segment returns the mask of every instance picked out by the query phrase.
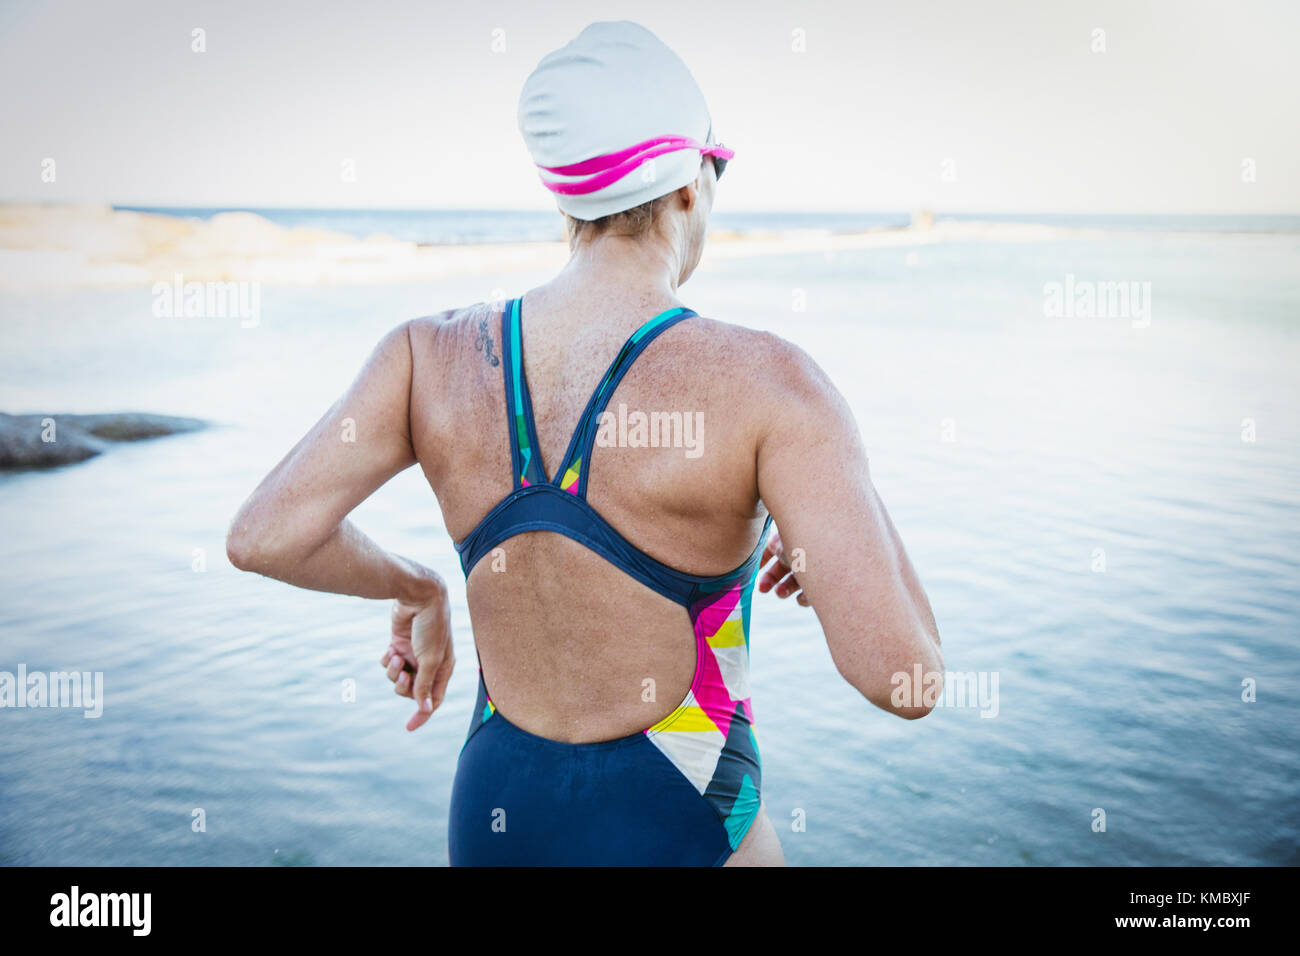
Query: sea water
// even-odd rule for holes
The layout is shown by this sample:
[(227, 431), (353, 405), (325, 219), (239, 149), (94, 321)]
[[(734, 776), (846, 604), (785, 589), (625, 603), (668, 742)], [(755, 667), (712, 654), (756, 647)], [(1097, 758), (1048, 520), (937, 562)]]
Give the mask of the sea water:
[[(871, 706), (838, 676), (812, 611), (756, 594), (751, 675), (766, 806), (791, 864), (1294, 864), (1300, 862), (1300, 619), (1300, 488), (1300, 235), (1156, 229), (1113, 230), (1102, 239), (948, 244), (707, 261), (681, 294), (700, 313), (782, 334), (814, 356), (848, 398), (864, 434), (873, 476), (932, 600), (949, 673), (974, 677), (978, 700), (947, 701), (922, 721), (903, 722)], [(445, 864), (449, 788), (475, 694), (473, 651), (461, 573), (431, 492), (412, 468), (363, 503), (354, 520), (384, 546), (437, 569), (451, 583), (458, 666), (441, 712), (416, 734), (403, 730), (413, 704), (394, 695), (378, 661), (388, 642), (387, 604), (303, 591), (231, 569), (224, 556), (225, 528), (246, 494), (343, 390), (381, 334), (402, 319), (530, 288), (546, 276), (518, 274), (399, 286), (263, 287), (257, 327), (232, 319), (158, 318), (148, 287), (0, 292), (0, 410), (59, 413), (135, 409), (207, 418), (210, 430), (114, 448), (92, 461), (51, 471), (0, 474), (0, 670), (102, 674), (102, 715), (71, 708), (0, 708), (0, 864)], [(1149, 314), (1050, 315), (1047, 287), (1071, 283), (1149, 283)], [(735, 388), (765, 373), (736, 355)]]

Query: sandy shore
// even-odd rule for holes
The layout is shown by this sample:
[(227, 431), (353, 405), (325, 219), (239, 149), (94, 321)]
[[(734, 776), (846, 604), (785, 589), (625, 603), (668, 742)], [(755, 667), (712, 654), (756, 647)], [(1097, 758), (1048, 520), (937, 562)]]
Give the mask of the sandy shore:
[[(65, 285), (129, 284), (173, 281), (178, 274), (186, 281), (253, 281), (290, 284), (401, 282), (537, 269), (558, 269), (568, 256), (562, 242), (540, 242), (426, 246), (382, 236), (358, 239), (342, 234), (305, 228), (285, 228), (249, 212), (224, 212), (203, 220), (111, 209), (106, 206), (0, 205), (0, 288), (50, 284)], [(925, 228), (885, 229), (838, 235), (816, 231), (761, 234), (711, 233), (705, 260), (927, 244), (954, 241), (1039, 241), (1055, 238), (1101, 236), (1103, 232), (1011, 223), (941, 222)]]

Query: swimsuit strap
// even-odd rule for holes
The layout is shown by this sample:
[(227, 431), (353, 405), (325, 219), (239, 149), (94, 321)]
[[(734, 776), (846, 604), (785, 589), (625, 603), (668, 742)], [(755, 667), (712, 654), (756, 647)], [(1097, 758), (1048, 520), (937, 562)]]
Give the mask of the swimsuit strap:
[(514, 299), (509, 302), (502, 314), (501, 337), (507, 412), (509, 424), (513, 478), (512, 489), (547, 482), (547, 477), (543, 472), (531, 400), (523, 368), (520, 317), (521, 299)]
[(689, 308), (673, 307), (660, 313), (646, 322), (631, 335), (621, 348), (590, 398), (557, 470), (555, 482), (563, 489), (585, 500), (589, 473), (589, 460), (603, 411), (622, 378), (647, 346), (660, 334), (678, 322), (697, 314)]
[(698, 576), (679, 571), (640, 550), (596, 512), (586, 500), (587, 463), (599, 430), (600, 418), (623, 376), (654, 338), (683, 319), (697, 315), (693, 310), (681, 307), (666, 310), (645, 323), (624, 343), (589, 399), (554, 478), (548, 479), (543, 469), (523, 361), (521, 335), (521, 301), (516, 299), (509, 302), (502, 316), (502, 350), (513, 476), (512, 491), (497, 503), (467, 536), (455, 544), (466, 578), (483, 556), (508, 538), (529, 531), (552, 531), (566, 536), (603, 557), (650, 588), (691, 610), (704, 597), (720, 589), (733, 589), (739, 580), (751, 577), (760, 558), (771, 515), (749, 560), (723, 575)]

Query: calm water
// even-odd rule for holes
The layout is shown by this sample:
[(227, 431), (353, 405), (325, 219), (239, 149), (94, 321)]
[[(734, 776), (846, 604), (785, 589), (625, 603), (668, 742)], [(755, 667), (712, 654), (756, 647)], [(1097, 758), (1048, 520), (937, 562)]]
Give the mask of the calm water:
[[(564, 240), (565, 234), (562, 219), (552, 210), (362, 210), (267, 208), (248, 209), (285, 228), (308, 228), (340, 232), (362, 239), (379, 233), (399, 240), (428, 244), (490, 243)], [(905, 212), (769, 213), (719, 213), (712, 216), (712, 228), (745, 233), (778, 230), (814, 230), (847, 233), (885, 227), (907, 226), (911, 215)], [(119, 207), (188, 218), (207, 219), (226, 210), (213, 208)], [(1291, 231), (1300, 230), (1300, 217), (1292, 217)], [(1253, 217), (1249, 220), (1259, 225), (1274, 217)]]
[[(1105, 240), (940, 246), (709, 263), (683, 292), (699, 312), (779, 332), (817, 357), (850, 399), (867, 441), (875, 479), (928, 589), (942, 632), (948, 669), (998, 676), (997, 716), (969, 707), (941, 707), (921, 722), (902, 722), (871, 707), (838, 677), (811, 612), (756, 595), (751, 673), (768, 808), (792, 864), (1300, 864), (1297, 474), (1300, 456), (1300, 236), (1159, 236), (1138, 231)], [(384, 545), (431, 565), (452, 582), (459, 665), (442, 713), (418, 734), (403, 730), (410, 703), (394, 697), (377, 661), (387, 643), (387, 604), (304, 592), (231, 570), (224, 559), (224, 528), (246, 493), (337, 396), (377, 338), (397, 320), (535, 285), (543, 275), (505, 275), (419, 286), (263, 289), (261, 322), (154, 319), (148, 288), (0, 295), (0, 410), (150, 410), (209, 417), (219, 428), (127, 447), (65, 470), (0, 476), (0, 669), (103, 671), (106, 701), (101, 719), (62, 709), (0, 711), (0, 862), (59, 864), (443, 864), (451, 777), (474, 697), (473, 650), (459, 569), (432, 496), (412, 470), (363, 505), (356, 520)], [(1076, 280), (1151, 282), (1152, 320), (1046, 318), (1043, 286), (1071, 274)], [(1106, 811), (1106, 832), (1092, 832), (1094, 809)], [(196, 807), (206, 814), (206, 833), (190, 828)], [(1259, 699), (1242, 702), (1248, 678)]]
[[(366, 210), (250, 208), (254, 212), (281, 226), (337, 231), (362, 239), (379, 233), (404, 241), (428, 244), (486, 243), (559, 240), (565, 238), (561, 219), (552, 211), (492, 210)], [(1300, 216), (1275, 215), (1263, 216), (1202, 215), (1198, 216), (1066, 215), (962, 213), (938, 215), (937, 220), (1020, 223), (1143, 232), (1300, 233)], [(721, 210), (711, 217), (712, 228), (739, 233), (759, 233), (774, 230), (811, 230), (845, 233), (908, 225), (912, 218), (909, 212), (815, 212), (746, 213)], [(214, 208), (128, 207), (120, 208), (207, 220), (224, 209)]]

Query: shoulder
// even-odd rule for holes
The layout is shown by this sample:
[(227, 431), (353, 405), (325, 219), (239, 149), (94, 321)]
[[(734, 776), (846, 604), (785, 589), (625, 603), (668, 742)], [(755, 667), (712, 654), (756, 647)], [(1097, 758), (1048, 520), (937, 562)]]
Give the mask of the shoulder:
[(478, 364), (486, 362), (494, 368), (499, 366), (501, 351), (501, 305), (488, 302), (479, 302), (407, 320), (391, 332), (390, 336), (404, 338), (414, 363), (424, 366), (436, 366), (446, 371), (477, 354)]
[(455, 334), (455, 316), (463, 310), (453, 310), (406, 320), (389, 329), (372, 349), (366, 364), (367, 369), (383, 369), (390, 372), (403, 366), (409, 374), (417, 365), (426, 365), (435, 360), (439, 352), (445, 349), (449, 338)]
[(808, 353), (797, 345), (771, 332), (757, 330), (711, 318), (700, 317), (694, 324), (700, 337), (716, 343), (725, 354), (735, 374), (761, 395), (806, 401), (825, 400), (839, 395), (828, 375)]
[(726, 345), (736, 368), (729, 379), (740, 384), (745, 406), (739, 411), (753, 426), (752, 433), (759, 459), (782, 447), (811, 447), (825, 443), (840, 447), (857, 446), (861, 441), (859, 426), (848, 402), (816, 360), (799, 346), (773, 333), (755, 330), (707, 318), (701, 324), (701, 331)]
[(427, 470), (437, 471), (446, 464), (445, 451), (456, 446), (456, 438), (489, 426), (485, 418), (491, 410), (483, 398), (499, 394), (501, 377), (500, 306), (489, 302), (480, 302), (410, 319), (388, 333), (409, 355), (410, 368), (408, 404), (416, 455)]
[(414, 349), (417, 345), (432, 346), (445, 345), (484, 324), (490, 324), (488, 320), (494, 313), (489, 302), (480, 302), (467, 306), (450, 308), (437, 313), (409, 319), (393, 330), (393, 334), (400, 332), (406, 336)]

